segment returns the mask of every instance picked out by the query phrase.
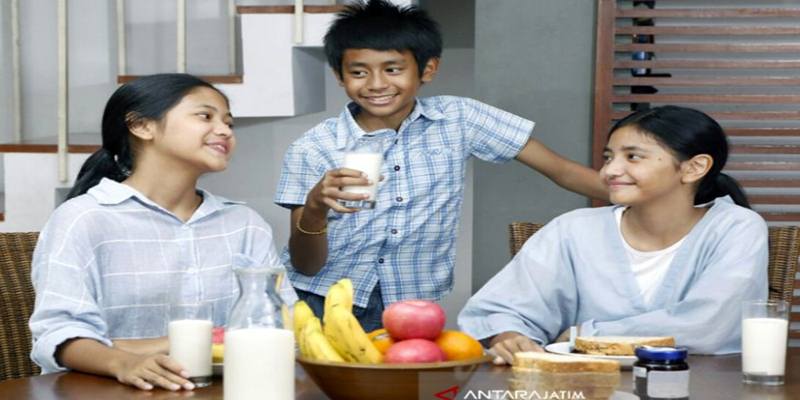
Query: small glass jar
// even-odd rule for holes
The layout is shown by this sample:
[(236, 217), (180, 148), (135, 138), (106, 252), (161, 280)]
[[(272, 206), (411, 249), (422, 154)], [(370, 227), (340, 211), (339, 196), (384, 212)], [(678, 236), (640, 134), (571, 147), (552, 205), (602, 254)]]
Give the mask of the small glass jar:
[(642, 346), (635, 349), (635, 354), (638, 360), (633, 365), (633, 374), (635, 393), (642, 400), (689, 400), (689, 365), (685, 362), (688, 352), (686, 348), (660, 347)]

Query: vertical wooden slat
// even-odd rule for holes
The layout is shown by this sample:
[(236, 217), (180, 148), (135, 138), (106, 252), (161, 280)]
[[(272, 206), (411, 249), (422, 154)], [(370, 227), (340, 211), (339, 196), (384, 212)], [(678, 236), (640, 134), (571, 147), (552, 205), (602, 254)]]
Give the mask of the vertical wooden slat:
[(118, 71), (118, 75), (127, 75), (126, 45), (125, 7), (124, 0), (116, 0), (116, 5), (117, 51)]
[(295, 0), (294, 4), (294, 25), (293, 40), (295, 44), (301, 44), (303, 41), (303, 0)]
[(11, 0), (11, 23), (12, 81), (12, 122), (13, 138), (15, 142), (21, 142), (23, 137), (22, 132), (22, 117), (21, 94), (21, 75), (20, 50), (19, 0)]
[[(595, 65), (596, 71), (595, 76), (594, 89), (592, 157), (592, 166), (598, 170), (602, 165), (602, 151), (605, 145), (605, 136), (611, 121), (611, 95), (613, 76), (613, 49), (616, 0), (599, 0), (597, 9), (598, 19), (596, 30), (596, 50)], [(604, 203), (596, 200), (591, 201), (595, 207)]]
[(228, 8), (228, 26), (229, 48), (229, 73), (234, 75), (237, 71), (237, 67), (236, 56), (237, 52), (236, 43), (236, 9), (235, 0), (227, 0)]
[(67, 182), (68, 178), (68, 155), (67, 151), (68, 147), (68, 17), (67, 0), (58, 0), (58, 114), (58, 177), (60, 182)]
[(177, 72), (181, 73), (185, 73), (187, 64), (186, 45), (186, 0), (176, 0), (177, 10), (176, 16), (177, 36)]

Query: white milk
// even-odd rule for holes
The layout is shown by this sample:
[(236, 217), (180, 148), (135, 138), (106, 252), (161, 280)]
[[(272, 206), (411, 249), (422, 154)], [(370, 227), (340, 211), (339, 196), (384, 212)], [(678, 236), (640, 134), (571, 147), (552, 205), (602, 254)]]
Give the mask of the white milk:
[(293, 331), (274, 328), (250, 328), (227, 331), (224, 340), (225, 345), (224, 358), (224, 399), (229, 400), (267, 399), (274, 400), (291, 400), (295, 398), (294, 392), (295, 350)]
[(380, 178), (380, 171), (383, 161), (383, 156), (379, 153), (367, 153), (351, 152), (345, 154), (343, 167), (361, 171), (367, 174), (367, 178), (373, 182), (370, 186), (346, 186), (342, 189), (346, 192), (355, 193), (367, 193), (370, 197), (366, 200), (375, 201), (377, 189), (377, 183)]
[(780, 376), (784, 375), (787, 341), (788, 321), (780, 318), (745, 318), (742, 323), (742, 356), (743, 374)]
[(212, 322), (208, 320), (176, 320), (169, 323), (168, 327), (169, 349), (169, 355), (185, 368), (189, 373), (189, 377), (208, 377), (212, 375), (211, 349), (212, 337)]

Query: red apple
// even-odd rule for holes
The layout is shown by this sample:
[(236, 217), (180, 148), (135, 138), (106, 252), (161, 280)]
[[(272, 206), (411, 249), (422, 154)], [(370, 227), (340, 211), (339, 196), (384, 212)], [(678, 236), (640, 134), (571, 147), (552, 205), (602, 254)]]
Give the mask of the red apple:
[(445, 360), (445, 356), (441, 349), (432, 341), (424, 339), (408, 339), (394, 344), (388, 349), (384, 356), (384, 363), (418, 363), (439, 362)]
[(385, 309), (382, 315), (382, 321), (385, 328), (391, 337), (399, 341), (410, 339), (427, 339), (432, 340), (438, 337), (445, 325), (446, 316), (444, 310), (437, 304), (433, 302), (424, 300), (406, 300), (393, 303)]
[(224, 342), (224, 327), (215, 327), (213, 328), (212, 329), (212, 343), (217, 344), (223, 344)]

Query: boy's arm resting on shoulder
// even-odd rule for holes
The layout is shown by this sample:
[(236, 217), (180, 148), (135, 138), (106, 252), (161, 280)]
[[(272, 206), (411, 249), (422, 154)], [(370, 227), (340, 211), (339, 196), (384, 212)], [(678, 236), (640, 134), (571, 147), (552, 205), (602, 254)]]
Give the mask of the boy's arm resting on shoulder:
[(516, 157), (517, 160), (544, 175), (558, 185), (568, 190), (599, 200), (608, 200), (608, 190), (599, 173), (592, 169), (563, 157), (549, 149), (545, 145), (534, 138), (530, 138), (524, 147)]

